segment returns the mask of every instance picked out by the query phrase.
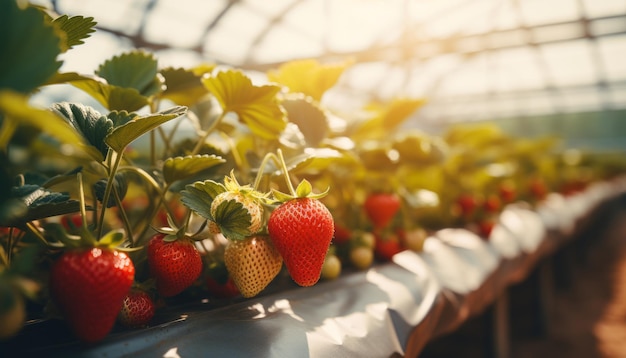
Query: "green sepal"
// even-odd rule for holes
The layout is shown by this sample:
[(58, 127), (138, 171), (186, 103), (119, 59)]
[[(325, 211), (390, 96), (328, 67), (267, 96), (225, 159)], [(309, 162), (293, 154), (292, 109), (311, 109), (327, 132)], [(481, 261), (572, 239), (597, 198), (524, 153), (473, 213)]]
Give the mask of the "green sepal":
[(212, 221), (215, 221), (211, 214), (211, 205), (216, 196), (227, 191), (226, 187), (222, 184), (211, 180), (205, 180), (207, 181), (194, 183), (186, 186), (185, 189), (180, 192), (181, 196), (181, 202), (190, 209), (200, 216)]
[(244, 208), (243, 204), (235, 200), (228, 200), (221, 203), (215, 208), (214, 221), (218, 226), (222, 234), (227, 238), (233, 240), (242, 240), (251, 234), (249, 228), (252, 218), (247, 209)]
[(90, 247), (95, 246), (96, 241), (92, 234), (88, 232), (83, 235), (74, 235), (68, 234), (64, 227), (58, 223), (47, 223), (43, 225), (44, 232), (53, 240), (48, 239), (49, 245), (55, 247), (71, 248)]
[(102, 236), (98, 242), (98, 246), (102, 246), (112, 248), (116, 248), (123, 243), (125, 239), (125, 235), (123, 229), (113, 230), (108, 232), (103, 236)]
[(295, 190), (295, 195), (283, 193), (277, 190), (272, 190), (272, 193), (276, 201), (282, 203), (298, 198), (303, 198), (320, 199), (326, 196), (330, 192), (328, 187), (324, 192), (320, 193), (313, 193), (311, 183), (305, 179), (298, 184)]

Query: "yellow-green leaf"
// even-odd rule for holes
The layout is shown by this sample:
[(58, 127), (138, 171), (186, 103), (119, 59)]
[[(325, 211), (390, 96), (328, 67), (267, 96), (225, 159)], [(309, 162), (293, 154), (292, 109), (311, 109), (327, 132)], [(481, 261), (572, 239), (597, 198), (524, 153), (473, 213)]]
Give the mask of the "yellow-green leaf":
[[(88, 146), (78, 132), (64, 120), (50, 111), (31, 107), (27, 97), (12, 91), (5, 90), (0, 92), (0, 111), (4, 116), (4, 121), (13, 122), (15, 126), (24, 125), (30, 125), (48, 134), (62, 142), (74, 145), (78, 145), (86, 149)], [(5, 148), (11, 135), (0, 134), (3, 140), (0, 146)], [(94, 147), (93, 151), (98, 151)]]
[[(197, 73), (194, 69), (172, 68), (166, 68), (161, 71), (167, 87), (165, 91), (163, 92), (162, 97), (168, 99), (177, 104), (186, 106), (190, 106), (198, 102), (201, 98), (209, 93), (207, 89), (202, 83), (201, 79), (206, 72)], [(208, 70), (208, 68), (202, 70)]]
[(185, 114), (187, 110), (187, 107), (177, 106), (164, 111), (159, 112), (151, 115), (136, 117), (125, 124), (116, 128), (105, 138), (105, 142), (114, 150), (120, 154), (130, 143), (144, 134), (156, 128), (170, 120)]
[(95, 99), (105, 107), (110, 110), (119, 110), (134, 111), (139, 109), (148, 104), (148, 99), (140, 94), (138, 90), (133, 88), (124, 88), (111, 85), (103, 78), (96, 76), (89, 76), (71, 72), (67, 73), (58, 73), (45, 84), (51, 85), (54, 84), (69, 84), (82, 90)]
[(328, 135), (329, 131), (328, 121), (325, 112), (319, 106), (307, 97), (301, 96), (290, 96), (281, 103), (286, 110), (289, 121), (296, 124), (305, 138), (307, 144), (314, 147), (319, 145)]
[(189, 178), (209, 168), (227, 162), (222, 158), (215, 155), (197, 155), (191, 156), (170, 158), (166, 159), (163, 166), (163, 176), (166, 182), (170, 184), (176, 181)]
[(315, 60), (311, 59), (309, 60), (302, 60), (292, 61), (282, 65), (276, 70), (268, 71), (267, 75), (270, 81), (276, 82), (288, 87), (291, 92), (296, 92), (303, 93), (313, 98), (318, 101), (320, 101), (324, 93), (335, 85), (343, 73), (351, 64), (351, 62), (346, 62), (335, 64), (321, 64)]
[(243, 72), (235, 70), (221, 71), (213, 77), (203, 78), (203, 83), (206, 87), (215, 97), (220, 104), (224, 112), (233, 112), (237, 114), (241, 122), (245, 123), (254, 134), (265, 139), (276, 139), (286, 126), (285, 113), (283, 109), (279, 104), (277, 97), (280, 87), (273, 85), (256, 86)]
[(421, 107), (426, 103), (423, 99), (415, 99), (397, 98), (388, 103), (381, 105), (370, 104), (367, 109), (373, 113), (373, 117), (363, 123), (353, 134), (353, 138), (364, 139), (374, 139), (387, 137), (390, 132), (394, 131)]

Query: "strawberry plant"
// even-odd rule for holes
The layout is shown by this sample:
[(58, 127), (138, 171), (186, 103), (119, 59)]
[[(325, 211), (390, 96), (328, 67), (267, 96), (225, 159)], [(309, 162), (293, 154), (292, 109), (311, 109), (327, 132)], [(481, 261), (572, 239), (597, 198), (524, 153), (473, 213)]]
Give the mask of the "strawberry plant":
[[(556, 158), (554, 138), (534, 140), (512, 138), (491, 125), (453, 126), (440, 136), (406, 128), (406, 121), (425, 103), (422, 99), (401, 98), (367, 104), (354, 116), (327, 108), (324, 98), (352, 62), (324, 64), (314, 60), (291, 61), (254, 78), (242, 69), (205, 62), (188, 68), (161, 66), (155, 54), (138, 48), (109, 57), (89, 74), (66, 70), (63, 59), (95, 32), (96, 18), (58, 15), (19, 0), (0, 1), (0, 175), (0, 298), (1, 340), (17, 335), (27, 319), (61, 319), (68, 323), (79, 340), (97, 343), (113, 330), (116, 318), (122, 325), (141, 326), (151, 324), (156, 310), (151, 302), (167, 305), (200, 298), (245, 299), (261, 294), (279, 278), (289, 278), (303, 288), (314, 285), (322, 278), (336, 278), (349, 266), (361, 271), (406, 249), (420, 251), (428, 232), (447, 227), (477, 225), (486, 235), (503, 204), (522, 199), (534, 204), (543, 199), (556, 184), (583, 183), (619, 173), (623, 167), (607, 162), (605, 171), (580, 170), (570, 155)], [(90, 105), (67, 99), (39, 106), (38, 93), (69, 87), (80, 90), (91, 99)], [(155, 290), (150, 297), (134, 289), (154, 279)], [(567, 172), (567, 178), (559, 178), (560, 168)]]

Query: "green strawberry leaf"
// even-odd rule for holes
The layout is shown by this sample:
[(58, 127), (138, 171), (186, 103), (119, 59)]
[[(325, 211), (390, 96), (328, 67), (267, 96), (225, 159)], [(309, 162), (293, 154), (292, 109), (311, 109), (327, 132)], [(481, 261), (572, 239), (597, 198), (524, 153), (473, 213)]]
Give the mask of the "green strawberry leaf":
[(30, 93), (55, 74), (62, 63), (56, 59), (61, 52), (61, 41), (54, 27), (45, 21), (44, 14), (34, 7), (20, 7), (17, 1), (0, 1), (0, 53), (0, 89), (5, 88), (24, 93)]
[(233, 112), (237, 114), (240, 121), (246, 124), (254, 135), (267, 139), (276, 139), (286, 127), (285, 112), (278, 102), (277, 95), (281, 88), (274, 85), (255, 86), (249, 77), (240, 71), (230, 70), (220, 72), (213, 77), (204, 78), (202, 82), (215, 97), (220, 104), (224, 112)]
[[(201, 80), (204, 73), (203, 72), (199, 73), (193, 70), (178, 68), (170, 68), (172, 67), (161, 70), (161, 73), (165, 79), (166, 86), (167, 86), (166, 90), (162, 93), (162, 97), (170, 100), (179, 105), (190, 106), (198, 102), (203, 97), (209, 93), (208, 89), (203, 85)], [(210, 72), (209, 68), (205, 69)]]
[(426, 103), (423, 99), (409, 99), (399, 98), (383, 105), (374, 104), (370, 104), (367, 109), (373, 113), (373, 117), (366, 121), (352, 134), (352, 138), (357, 140), (370, 139), (383, 139), (394, 131), (421, 107)]
[(113, 123), (113, 127), (118, 127), (127, 123), (139, 116), (136, 112), (130, 112), (130, 113), (125, 110), (121, 110), (123, 111), (112, 111), (107, 114), (107, 118), (109, 118)]
[(298, 61), (291, 61), (284, 64), (277, 70), (268, 71), (267, 75), (269, 80), (287, 86), (291, 92), (304, 94), (311, 97), (319, 102), (326, 91), (335, 85), (343, 73), (351, 63), (347, 62), (339, 64), (329, 64), (323, 65), (315, 60), (300, 60)]
[(5, 149), (16, 128), (21, 125), (29, 125), (34, 127), (41, 131), (46, 133), (66, 144), (77, 145), (83, 148), (91, 155), (99, 156), (97, 151), (89, 149), (81, 135), (69, 124), (63, 119), (50, 111), (31, 107), (26, 96), (17, 93), (12, 91), (4, 91), (0, 90), (0, 113), (4, 114), (3, 126), (0, 130), (0, 147)]
[(282, 101), (282, 106), (287, 110), (287, 116), (289, 121), (296, 124), (305, 138), (308, 145), (314, 147), (318, 146), (329, 134), (329, 127), (327, 117), (323, 110), (308, 97), (291, 95), (286, 100)]
[(176, 181), (189, 178), (209, 168), (226, 162), (226, 160), (216, 155), (193, 155), (195, 156), (190, 156), (170, 158), (166, 159), (163, 165), (163, 176), (166, 183), (170, 184)]
[(121, 110), (134, 111), (140, 109), (148, 104), (148, 99), (140, 93), (137, 89), (131, 88), (125, 88), (109, 84), (104, 78), (92, 75), (83, 75), (72, 72), (66, 73), (58, 73), (47, 81), (45, 85), (64, 84), (69, 84), (85, 92), (92, 97), (109, 110)]
[(78, 16), (68, 17), (67, 15), (63, 15), (53, 20), (53, 24), (57, 25), (59, 29), (66, 34), (63, 45), (63, 50), (66, 51), (73, 47), (84, 43), (83, 40), (91, 36), (91, 33), (95, 32), (94, 28), (96, 24), (93, 17), (88, 17)]
[[(118, 193), (121, 201), (125, 196), (128, 189), (128, 181), (125, 173), (117, 173), (114, 177), (113, 189)], [(93, 184), (94, 193), (98, 201), (102, 202), (106, 188), (108, 180), (106, 179), (101, 179)], [(112, 207), (116, 206), (115, 196), (111, 195), (108, 200), (107, 207)]]
[(97, 149), (101, 155), (95, 159), (102, 161), (107, 154), (109, 149), (104, 140), (113, 127), (113, 122), (108, 118), (89, 106), (78, 103), (65, 103), (56, 103), (51, 106), (52, 110), (66, 119), (75, 130), (82, 135), (89, 144)]
[(158, 67), (157, 60), (154, 55), (146, 52), (137, 50), (114, 57), (106, 61), (97, 69), (96, 74), (106, 80), (108, 84), (119, 87), (136, 89), (143, 96), (148, 97), (156, 94), (164, 90), (164, 79), (158, 72)]
[(227, 191), (223, 184), (210, 180), (205, 180), (207, 181), (194, 183), (186, 186), (185, 189), (180, 192), (181, 196), (181, 202), (187, 207), (199, 215), (214, 222), (214, 218), (211, 214), (211, 205), (215, 197), (220, 194)]
[(138, 116), (123, 125), (113, 129), (113, 131), (105, 138), (105, 142), (114, 150), (119, 153), (122, 153), (125, 148), (132, 142), (144, 134), (158, 127), (169, 120), (173, 119), (185, 114), (187, 110), (187, 107), (178, 106), (146, 116)]
[(67, 193), (52, 192), (37, 185), (27, 184), (22, 186), (12, 188), (11, 197), (19, 200), (25, 209), (17, 216), (12, 216), (9, 221), (0, 223), (0, 226), (7, 226), (18, 227), (28, 222), (54, 216), (77, 212), (81, 209), (78, 201), (71, 199)]
[(233, 240), (244, 240), (250, 233), (249, 228), (252, 218), (250, 214), (243, 204), (235, 200), (226, 200), (219, 204), (216, 208), (213, 220), (218, 226), (222, 234), (227, 238)]
[(295, 157), (290, 157), (287, 161), (287, 165), (291, 168), (290, 170), (293, 174), (304, 172), (321, 172), (328, 168), (331, 165), (335, 163), (339, 160), (344, 159), (344, 155), (340, 152), (334, 149), (328, 148), (306, 148), (305, 152)]

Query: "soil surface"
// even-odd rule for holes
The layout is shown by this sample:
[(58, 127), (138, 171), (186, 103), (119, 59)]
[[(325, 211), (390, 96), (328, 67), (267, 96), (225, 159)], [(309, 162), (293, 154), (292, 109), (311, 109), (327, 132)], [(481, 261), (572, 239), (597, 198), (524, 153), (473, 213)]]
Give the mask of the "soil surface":
[[(501, 358), (561, 357), (566, 358), (626, 358), (626, 196), (612, 201), (594, 213), (578, 231), (573, 241), (554, 255), (540, 263), (536, 270), (523, 282), (508, 289), (510, 344), (509, 354), (500, 355)], [(491, 307), (483, 315), (471, 319), (455, 332), (434, 341), (426, 347), (420, 357), (498, 357), (494, 348), (494, 312)]]

